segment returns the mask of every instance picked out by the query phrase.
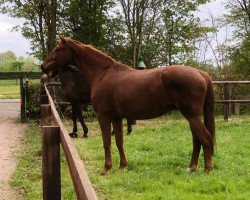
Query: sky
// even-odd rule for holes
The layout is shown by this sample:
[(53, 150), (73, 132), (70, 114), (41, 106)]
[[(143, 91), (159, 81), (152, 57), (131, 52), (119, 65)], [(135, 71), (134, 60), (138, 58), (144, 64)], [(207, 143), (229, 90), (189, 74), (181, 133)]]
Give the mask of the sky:
[[(11, 32), (12, 27), (18, 25), (22, 24), (23, 21), (19, 19), (15, 19), (11, 18), (6, 15), (0, 14), (0, 53), (10, 50), (14, 52), (17, 56), (28, 56), (26, 52), (30, 52), (30, 46), (29, 41), (25, 39), (22, 35), (20, 31)], [(214, 17), (218, 17), (225, 13), (226, 11), (224, 7), (221, 2), (224, 0), (215, 0), (213, 1), (200, 7), (199, 11), (200, 9), (199, 15), (204, 19), (209, 18), (209, 9)], [(225, 33), (222, 29), (219, 34), (219, 35), (222, 40), (225, 34)]]
[[(211, 15), (215, 18), (219, 18), (225, 14), (227, 13), (227, 11), (225, 7), (223, 2), (225, 2), (228, 0), (214, 0), (207, 4), (200, 6), (198, 14), (199, 14), (201, 18), (205, 20), (206, 19), (211, 19)], [(224, 40), (226, 36), (225, 32), (226, 32), (225, 28), (226, 30), (227, 28), (227, 33), (229, 37), (230, 37), (233, 31), (233, 28), (228, 26), (227, 27), (223, 27), (219, 32), (218, 34), (220, 39), (223, 40)], [(208, 25), (212, 26), (211, 20), (207, 22)]]
[(12, 32), (11, 30), (14, 26), (22, 24), (23, 21), (18, 19), (11, 18), (6, 15), (0, 14), (0, 53), (6, 52), (6, 51), (10, 50), (14, 52), (17, 56), (29, 56), (25, 53), (31, 51), (29, 50), (30, 46), (28, 40), (25, 39), (22, 35), (20, 31), (16, 31)]

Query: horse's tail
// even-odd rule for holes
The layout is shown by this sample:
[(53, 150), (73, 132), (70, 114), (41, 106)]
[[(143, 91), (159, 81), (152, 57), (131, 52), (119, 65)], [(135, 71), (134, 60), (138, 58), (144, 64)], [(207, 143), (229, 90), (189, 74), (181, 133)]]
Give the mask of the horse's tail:
[(214, 147), (216, 142), (215, 131), (215, 120), (214, 101), (214, 92), (212, 80), (210, 76), (206, 73), (202, 71), (201, 70), (201, 74), (205, 79), (207, 83), (207, 88), (205, 100), (203, 108), (204, 122), (204, 124), (207, 130), (208, 130), (212, 137), (212, 149), (211, 151), (213, 156), (214, 152)]

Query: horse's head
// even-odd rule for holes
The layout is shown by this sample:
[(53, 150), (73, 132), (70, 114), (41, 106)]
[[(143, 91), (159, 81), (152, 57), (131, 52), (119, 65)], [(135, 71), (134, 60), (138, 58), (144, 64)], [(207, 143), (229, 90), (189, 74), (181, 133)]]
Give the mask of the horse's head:
[(72, 64), (73, 60), (73, 55), (71, 51), (68, 47), (67, 45), (68, 41), (67, 39), (61, 36), (59, 36), (59, 43), (47, 57), (43, 62), (41, 66), (41, 70), (49, 76), (51, 77), (55, 76), (58, 72), (59, 71), (63, 69), (68, 67), (68, 65)]

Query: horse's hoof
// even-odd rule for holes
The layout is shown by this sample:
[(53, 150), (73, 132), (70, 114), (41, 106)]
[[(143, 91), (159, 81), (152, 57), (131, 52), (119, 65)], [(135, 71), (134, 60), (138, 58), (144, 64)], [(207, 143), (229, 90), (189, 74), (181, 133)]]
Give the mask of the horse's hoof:
[(187, 168), (187, 170), (185, 170), (189, 173), (193, 173), (196, 172), (197, 168), (198, 167), (193, 167), (195, 166)]
[(130, 135), (131, 132), (127, 132), (126, 136), (127, 135)]
[(206, 173), (208, 173), (212, 171), (214, 169), (212, 168), (205, 168), (204, 171)]
[(100, 173), (100, 175), (104, 176), (108, 174), (109, 170), (105, 168), (104, 167)]
[(83, 135), (87, 135), (88, 133), (88, 129), (84, 129), (83, 133), (85, 134)]
[(69, 136), (73, 138), (77, 138), (78, 136), (78, 134), (73, 132), (74, 133), (69, 133)]
[(86, 134), (83, 135), (84, 138), (88, 138), (88, 135)]
[(119, 170), (123, 171), (127, 169), (127, 165), (123, 166), (120, 165), (119, 168)]

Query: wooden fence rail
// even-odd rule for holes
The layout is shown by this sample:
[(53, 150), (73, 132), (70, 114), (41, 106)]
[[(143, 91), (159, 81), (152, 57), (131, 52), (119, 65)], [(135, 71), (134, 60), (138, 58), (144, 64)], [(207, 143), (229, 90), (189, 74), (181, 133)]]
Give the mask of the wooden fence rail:
[(57, 200), (61, 199), (61, 192), (60, 157), (60, 144), (61, 144), (66, 158), (71, 176), (74, 186), (77, 197), (77, 199), (82, 200), (97, 200), (97, 196), (90, 181), (83, 163), (78, 154), (73, 144), (72, 143), (67, 131), (62, 122), (56, 109), (55, 105), (49, 92), (45, 84), (41, 89), (41, 116), (42, 138), (42, 143), (43, 145), (42, 150), (43, 162), (42, 166), (43, 178), (43, 200)]
[[(250, 84), (250, 81), (213, 81), (213, 84), (216, 85), (222, 85), (223, 89), (223, 99), (217, 99), (216, 98), (215, 103), (222, 103), (224, 107), (224, 120), (227, 121), (228, 121), (229, 115), (230, 104), (234, 103), (235, 104), (246, 104), (250, 103), (250, 99), (242, 100), (237, 99), (235, 100), (230, 99), (230, 89), (229, 85), (232, 84), (236, 85), (241, 84)], [(61, 83), (59, 82), (50, 82), (46, 84), (49, 86), (61, 86)], [(60, 106), (63, 105), (70, 105), (70, 103), (68, 102), (56, 102), (56, 104)]]
[(250, 99), (240, 100), (237, 99), (235, 100), (230, 99), (230, 95), (232, 92), (230, 90), (230, 85), (248, 84), (250, 84), (250, 81), (213, 81), (213, 84), (218, 84), (222, 85), (223, 91), (223, 100), (215, 100), (215, 103), (223, 103), (224, 109), (224, 120), (227, 121), (228, 121), (230, 110), (230, 104), (234, 103), (235, 104), (237, 105), (238, 103), (238, 107), (239, 109), (239, 104), (246, 104), (250, 103)]

